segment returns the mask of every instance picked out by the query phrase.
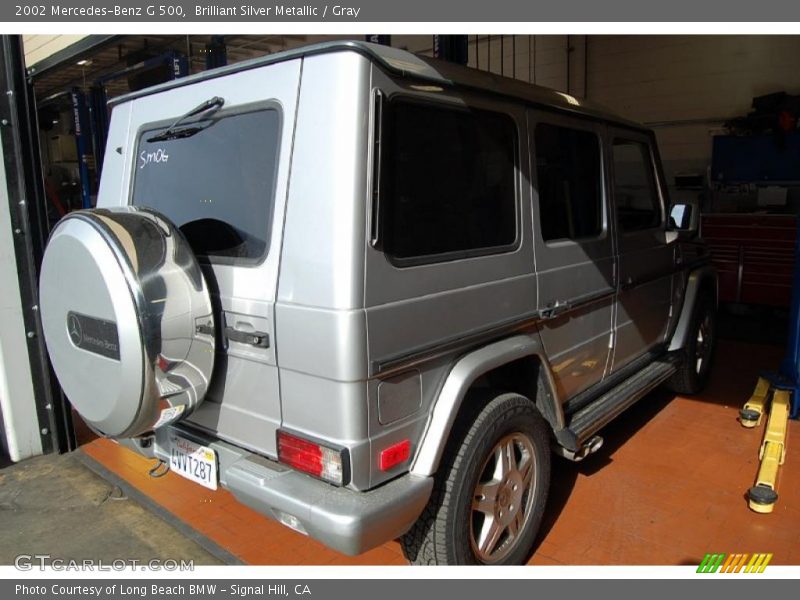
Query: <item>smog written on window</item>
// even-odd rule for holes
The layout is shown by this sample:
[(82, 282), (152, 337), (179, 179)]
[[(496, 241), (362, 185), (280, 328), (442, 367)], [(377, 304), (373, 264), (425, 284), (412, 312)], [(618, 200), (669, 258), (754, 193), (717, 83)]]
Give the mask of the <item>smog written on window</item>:
[(223, 114), (185, 125), (188, 135), (163, 139), (164, 126), (143, 131), (138, 144), (134, 174), (133, 204), (153, 209), (167, 216), (184, 234), (197, 255), (208, 258), (258, 260), (266, 254), (271, 226), (280, 131), (280, 115), (276, 109), (264, 109), (255, 111)]

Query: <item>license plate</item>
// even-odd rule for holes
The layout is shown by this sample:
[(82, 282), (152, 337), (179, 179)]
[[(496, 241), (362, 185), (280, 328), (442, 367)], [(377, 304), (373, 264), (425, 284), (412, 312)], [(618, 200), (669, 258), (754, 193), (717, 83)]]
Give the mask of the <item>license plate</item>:
[(217, 490), (217, 460), (215, 452), (209, 448), (198, 444), (176, 435), (170, 435), (170, 469), (180, 475), (209, 489)]

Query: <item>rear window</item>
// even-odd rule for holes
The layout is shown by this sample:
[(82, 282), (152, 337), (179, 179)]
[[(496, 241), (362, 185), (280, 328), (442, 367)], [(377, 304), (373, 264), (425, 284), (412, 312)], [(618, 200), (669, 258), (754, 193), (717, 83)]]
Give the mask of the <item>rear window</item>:
[(265, 256), (268, 250), (274, 203), (274, 194), (280, 134), (280, 113), (270, 108), (243, 112), (220, 112), (212, 117), (181, 124), (179, 128), (192, 127), (199, 130), (191, 136), (162, 140), (154, 139), (165, 131), (171, 123), (160, 123), (144, 130), (140, 135), (134, 168), (132, 204), (153, 209), (167, 216), (184, 234), (198, 256), (218, 262), (257, 262)]

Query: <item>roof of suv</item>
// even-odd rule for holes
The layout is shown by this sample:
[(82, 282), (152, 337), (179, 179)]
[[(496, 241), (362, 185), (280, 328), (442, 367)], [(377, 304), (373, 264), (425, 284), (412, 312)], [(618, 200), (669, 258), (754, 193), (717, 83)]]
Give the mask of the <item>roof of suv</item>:
[(311, 55), (347, 51), (357, 52), (366, 56), (392, 75), (431, 82), (442, 86), (472, 88), (488, 93), (516, 98), (538, 105), (640, 128), (641, 124), (625, 119), (599, 104), (548, 88), (531, 84), (514, 79), (440, 60), (416, 55), (404, 50), (360, 41), (333, 41), (304, 46), (206, 71), (120, 96), (108, 102), (112, 106), (140, 97), (218, 77), (271, 64)]

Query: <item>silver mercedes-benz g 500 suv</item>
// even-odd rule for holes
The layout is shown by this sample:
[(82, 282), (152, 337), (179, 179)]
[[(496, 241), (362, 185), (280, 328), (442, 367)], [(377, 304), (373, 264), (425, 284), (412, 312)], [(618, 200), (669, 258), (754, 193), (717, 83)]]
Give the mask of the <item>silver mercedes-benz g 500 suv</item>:
[(202, 73), (121, 97), (114, 104), (96, 209), (71, 213), (54, 227), (43, 261), (40, 285), (42, 325), (54, 369), (72, 405), (95, 431), (167, 464), (173, 471), (213, 490), (221, 485), (248, 506), (341, 552), (355, 555), (399, 536), (409, 561), (419, 564), (512, 564), (524, 562), (532, 550), (547, 499), (552, 452), (577, 461), (601, 447), (601, 428), (661, 382), (684, 394), (698, 391), (707, 379), (715, 337), (716, 275), (698, 235), (698, 207), (670, 204), (652, 132), (576, 97), (382, 46), (337, 42), (301, 48)]

